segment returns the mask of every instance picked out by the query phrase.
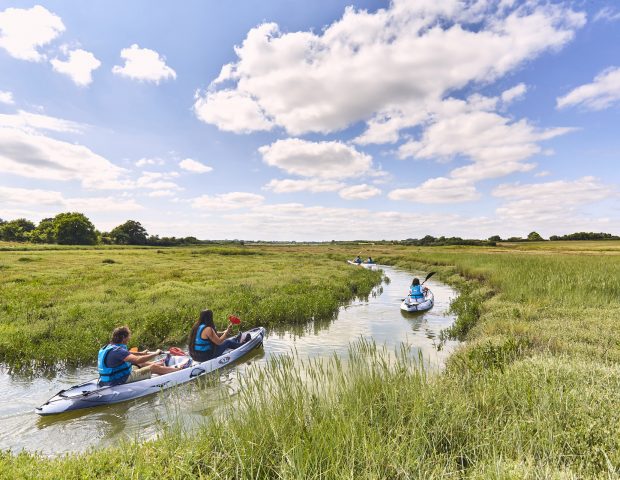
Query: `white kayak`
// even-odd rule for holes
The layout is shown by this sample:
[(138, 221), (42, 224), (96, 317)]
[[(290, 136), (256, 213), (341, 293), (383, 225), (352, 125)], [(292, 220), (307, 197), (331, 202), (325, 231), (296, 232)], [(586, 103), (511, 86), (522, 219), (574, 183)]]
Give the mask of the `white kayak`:
[(434, 303), (434, 294), (429, 290), (427, 290), (423, 299), (415, 299), (411, 296), (407, 296), (402, 302), (400, 307), (402, 311), (409, 312), (421, 312), (429, 310), (433, 307)]
[[(122, 402), (146, 396), (177, 385), (185, 383), (221, 368), (239, 359), (254, 349), (261, 346), (265, 335), (265, 330), (262, 326), (245, 332), (251, 334), (251, 339), (236, 349), (226, 351), (223, 355), (201, 363), (195, 362), (189, 367), (163, 375), (154, 375), (149, 379), (113, 386), (100, 387), (97, 379), (62, 390), (42, 405), (35, 409), (35, 413), (43, 416)], [(189, 359), (185, 356), (171, 357), (175, 365), (181, 365)]]
[(360, 266), (364, 268), (371, 269), (375, 268), (377, 265), (376, 263), (372, 263), (362, 262), (360, 263), (349, 260), (347, 260), (348, 263), (352, 265)]

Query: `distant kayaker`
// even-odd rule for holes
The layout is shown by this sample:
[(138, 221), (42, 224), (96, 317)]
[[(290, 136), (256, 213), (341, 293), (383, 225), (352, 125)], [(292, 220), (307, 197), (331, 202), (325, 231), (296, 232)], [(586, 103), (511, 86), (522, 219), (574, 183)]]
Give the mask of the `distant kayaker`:
[(373, 260), (372, 257), (369, 256), (366, 262), (367, 263), (371, 264), (375, 262)]
[(362, 263), (362, 260), (360, 256), (358, 255), (354, 261), (354, 263), (358, 263), (358, 264)]
[(417, 300), (424, 299), (427, 288), (420, 285), (420, 282), (418, 278), (414, 278), (410, 287), (409, 296)]
[(242, 342), (240, 333), (236, 338), (227, 338), (230, 336), (232, 325), (229, 325), (221, 334), (217, 332), (213, 319), (213, 312), (210, 310), (203, 310), (200, 314), (199, 318), (193, 326), (190, 335), (189, 353), (192, 359), (198, 362), (203, 362), (222, 355), (226, 349), (236, 349), (251, 338), (248, 332)]
[[(128, 327), (124, 326), (114, 329), (110, 343), (100, 349), (98, 357), (99, 385), (104, 386), (111, 386), (134, 382), (150, 378), (152, 373), (161, 375), (177, 371), (177, 367), (168, 367), (160, 363), (150, 362), (161, 353), (161, 349), (151, 353), (145, 351), (141, 352), (130, 352), (126, 346), (132, 334)], [(188, 366), (192, 362), (188, 360), (181, 368)]]

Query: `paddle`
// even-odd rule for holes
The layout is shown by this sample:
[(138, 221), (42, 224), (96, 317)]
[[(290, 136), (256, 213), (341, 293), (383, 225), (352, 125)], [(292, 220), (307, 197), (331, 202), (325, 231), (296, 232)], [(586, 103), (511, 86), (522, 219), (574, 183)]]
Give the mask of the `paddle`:
[[(187, 356), (187, 353), (186, 353), (181, 349), (177, 347), (170, 347), (168, 351), (163, 351), (160, 353), (164, 354), (169, 353), (173, 356)], [(138, 347), (133, 347), (128, 350), (132, 353), (137, 353), (139, 352)], [(147, 354), (151, 354), (156, 352), (147, 352)]]
[(237, 317), (233, 315), (230, 315), (228, 318), (231, 324), (235, 325), (239, 325), (241, 322), (241, 320)]
[[(436, 272), (430, 272), (425, 278), (423, 282), (419, 285), (421, 286), (422, 285), (433, 276)], [(401, 301), (403, 301), (408, 297), (404, 297), (406, 298), (401, 299)]]

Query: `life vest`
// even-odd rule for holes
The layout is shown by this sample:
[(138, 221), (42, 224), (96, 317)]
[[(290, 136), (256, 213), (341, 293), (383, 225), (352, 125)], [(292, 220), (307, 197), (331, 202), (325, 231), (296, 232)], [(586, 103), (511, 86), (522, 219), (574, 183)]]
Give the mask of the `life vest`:
[(423, 294), (421, 285), (410, 286), (410, 296), (411, 296), (417, 299), (420, 298), (424, 298), (424, 294)]
[(212, 342), (207, 339), (203, 339), (201, 336), (202, 332), (207, 326), (203, 324), (198, 328), (195, 340), (194, 350), (204, 352), (211, 350), (212, 346)]
[(123, 381), (130, 375), (132, 368), (132, 362), (124, 362), (115, 367), (110, 367), (106, 366), (105, 361), (109, 351), (122, 349), (127, 350), (126, 345), (122, 344), (109, 344), (102, 348), (101, 348), (98, 354), (98, 362), (99, 382), (102, 384), (117, 384), (125, 382)]

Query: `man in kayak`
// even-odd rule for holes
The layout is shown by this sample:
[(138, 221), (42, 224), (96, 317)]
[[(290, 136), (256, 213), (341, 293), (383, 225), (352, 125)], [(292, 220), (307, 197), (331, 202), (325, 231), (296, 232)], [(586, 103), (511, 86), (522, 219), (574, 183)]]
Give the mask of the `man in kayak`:
[(193, 326), (190, 335), (189, 351), (192, 359), (198, 362), (203, 362), (222, 355), (226, 349), (235, 349), (251, 339), (251, 335), (247, 332), (242, 341), (241, 334), (234, 338), (229, 338), (232, 326), (231, 324), (220, 335), (217, 331), (213, 319), (213, 312), (210, 310), (203, 310), (199, 318)]
[(425, 298), (425, 293), (428, 289), (426, 287), (422, 287), (418, 278), (414, 278), (410, 287), (409, 296), (413, 299), (419, 302)]
[(361, 264), (362, 262), (362, 260), (360, 256), (359, 255), (355, 258), (354, 263)]
[[(110, 343), (100, 349), (98, 357), (99, 385), (104, 386), (111, 386), (134, 382), (150, 378), (152, 373), (161, 375), (178, 371), (176, 367), (169, 367), (160, 363), (150, 362), (156, 357), (161, 354), (161, 350), (151, 353), (145, 352), (130, 352), (126, 347), (132, 333), (128, 327), (124, 326), (114, 329)], [(182, 366), (182, 369), (191, 364), (191, 359)]]

